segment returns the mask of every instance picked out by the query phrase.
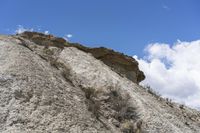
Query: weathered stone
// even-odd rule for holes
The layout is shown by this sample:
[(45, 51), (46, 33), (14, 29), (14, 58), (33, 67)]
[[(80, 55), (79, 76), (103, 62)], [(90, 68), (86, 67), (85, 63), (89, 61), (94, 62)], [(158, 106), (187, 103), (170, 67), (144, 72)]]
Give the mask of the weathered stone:
[(35, 32), (25, 32), (19, 35), (22, 37), (28, 39), (40, 45), (47, 46), (45, 47), (54, 46), (61, 48), (66, 47), (72, 46), (70, 47), (75, 47), (85, 52), (91, 53), (95, 58), (100, 60), (104, 62), (106, 65), (110, 66), (113, 70), (119, 74), (123, 75), (127, 78), (136, 83), (138, 83), (143, 80), (145, 79), (144, 73), (143, 72), (139, 70), (137, 61), (133, 58), (131, 57), (118, 52), (116, 52), (113, 50), (102, 47), (98, 48), (89, 48), (79, 44), (75, 43), (66, 42), (64, 39), (57, 37), (52, 36), (54, 35), (46, 35), (41, 33)]
[[(107, 52), (120, 60), (125, 66), (119, 68), (125, 68), (130, 65), (127, 60), (134, 60), (127, 57), (125, 61), (119, 54), (113, 53), (109, 50), (102, 48), (104, 50), (96, 50), (96, 57), (88, 52), (77, 47), (60, 47), (64, 43), (55, 37), (51, 36), (47, 40), (46, 36), (40, 40), (37, 35), (39, 33), (34, 33), (39, 41), (35, 41), (28, 37), (16, 36), (0, 36), (0, 132), (5, 133), (27, 133), (31, 132), (42, 133), (64, 133), (68, 132), (77, 133), (119, 133), (124, 130), (129, 131), (133, 129), (138, 132), (161, 133), (197, 133), (200, 129), (200, 113), (197, 111), (184, 106), (184, 109), (180, 109), (178, 104), (173, 103), (173, 108), (166, 106), (166, 100), (158, 100), (151, 94), (140, 86), (125, 78), (120, 72), (115, 70), (103, 61), (97, 60), (102, 55), (106, 62), (110, 58), (116, 65), (119, 60), (111, 59), (111, 55), (101, 54)], [(43, 39), (52, 42), (52, 38), (57, 42), (55, 46), (53, 42), (49, 48), (48, 43), (43, 43)], [(191, 116), (197, 119), (190, 119)]]

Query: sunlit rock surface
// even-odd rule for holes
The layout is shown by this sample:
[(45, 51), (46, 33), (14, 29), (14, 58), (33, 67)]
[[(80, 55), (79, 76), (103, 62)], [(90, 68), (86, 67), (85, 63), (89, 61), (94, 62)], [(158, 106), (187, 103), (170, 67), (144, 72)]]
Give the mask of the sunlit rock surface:
[(130, 133), (139, 132), (156, 133), (198, 133), (200, 130), (200, 112), (164, 99), (145, 89), (137, 84), (144, 79), (144, 75), (138, 68), (137, 62), (132, 58), (105, 48), (87, 48), (83, 46), (67, 42), (61, 38), (58, 38), (51, 35), (46, 35), (38, 33), (29, 33), (19, 35), (11, 36), (0, 35), (0, 132), (5, 133), (27, 133), (31, 132), (36, 133), (67, 133), (115, 133), (119, 132)]

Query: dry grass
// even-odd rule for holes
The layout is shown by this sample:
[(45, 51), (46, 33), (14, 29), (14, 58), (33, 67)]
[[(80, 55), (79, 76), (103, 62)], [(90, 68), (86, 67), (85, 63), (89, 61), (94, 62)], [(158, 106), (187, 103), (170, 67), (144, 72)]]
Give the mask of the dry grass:
[[(116, 128), (120, 128), (121, 131), (125, 133), (135, 133), (136, 129), (137, 126), (134, 125), (137, 121), (139, 118), (139, 116), (137, 112), (136, 113), (136, 108), (130, 106), (129, 103), (130, 97), (129, 95), (125, 96), (120, 95), (120, 93), (116, 90), (114, 88), (110, 88), (110, 92), (106, 94), (105, 95), (109, 98), (105, 99), (101, 99), (98, 97), (100, 92), (101, 93), (103, 92), (101, 91), (97, 91), (93, 88), (82, 88), (85, 93), (86, 99), (87, 99), (86, 102), (88, 106), (88, 110), (92, 112), (97, 119), (101, 116), (106, 118), (105, 114), (105, 110), (110, 110), (109, 114), (110, 113), (109, 117), (111, 117), (118, 121), (120, 124), (121, 125)], [(113, 112), (115, 113), (111, 113), (111, 112)], [(140, 126), (139, 126), (140, 128), (142, 127)]]

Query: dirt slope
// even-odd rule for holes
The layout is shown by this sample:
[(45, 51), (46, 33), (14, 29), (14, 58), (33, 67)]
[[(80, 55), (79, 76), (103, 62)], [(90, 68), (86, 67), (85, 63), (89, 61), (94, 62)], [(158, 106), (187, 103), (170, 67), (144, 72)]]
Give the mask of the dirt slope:
[[(136, 132), (161, 133), (198, 133), (200, 130), (200, 112), (171, 102), (152, 94), (147, 90), (135, 83), (126, 76), (120, 74), (104, 61), (99, 60), (92, 54), (78, 48), (70, 45), (62, 47), (58, 47), (52, 44), (57, 42), (59, 46), (68, 45), (65, 43), (53, 40), (48, 40), (51, 44), (50, 46), (42, 45), (37, 42), (20, 35), (15, 36), (0, 36), (0, 132), (9, 133), (33, 132), (40, 133), (44, 132), (63, 133), (67, 132), (76, 133), (88, 133), (92, 132), (113, 133), (119, 132), (132, 133)], [(50, 38), (54, 38), (52, 35)]]

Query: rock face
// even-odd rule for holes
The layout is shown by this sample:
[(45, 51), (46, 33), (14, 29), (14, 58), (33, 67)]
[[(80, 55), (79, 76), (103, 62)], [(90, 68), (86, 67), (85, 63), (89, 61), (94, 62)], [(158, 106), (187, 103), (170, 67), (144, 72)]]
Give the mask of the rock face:
[(144, 73), (143, 72), (139, 70), (137, 61), (133, 58), (131, 57), (118, 52), (113, 51), (113, 50), (102, 47), (98, 48), (89, 48), (79, 44), (67, 42), (63, 39), (58, 37), (55, 37), (51, 35), (46, 35), (41, 33), (33, 32), (25, 32), (19, 35), (22, 37), (28, 39), (36, 43), (37, 44), (48, 47), (49, 46), (55, 46), (60, 48), (69, 47), (75, 47), (85, 52), (90, 53), (97, 59), (101, 60), (102, 61), (107, 65), (111, 67), (114, 71), (123, 76), (124, 76), (134, 82), (137, 83), (145, 79)]
[[(198, 133), (200, 130), (200, 112), (166, 100), (156, 95), (150, 89), (146, 89), (136, 84), (144, 78), (143, 72), (139, 71), (137, 62), (132, 58), (105, 48), (87, 48), (77, 44), (71, 44), (60, 38), (45, 34), (27, 32), (19, 35), (11, 36), (0, 36), (0, 133), (50, 133), (119, 133), (140, 133), (144, 132), (151, 133)], [(133, 69), (128, 67), (134, 66)], [(127, 72), (133, 72), (132, 74)]]
[(106, 48), (102, 47), (98, 48), (93, 48), (88, 50), (89, 54), (90, 53), (96, 58), (102, 61), (107, 65), (111, 67), (114, 71), (123, 76), (123, 75), (130, 80), (136, 83), (138, 83), (143, 80), (145, 79), (145, 77), (142, 71), (139, 70), (137, 61), (133, 58), (122, 54)]

